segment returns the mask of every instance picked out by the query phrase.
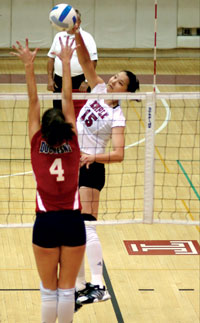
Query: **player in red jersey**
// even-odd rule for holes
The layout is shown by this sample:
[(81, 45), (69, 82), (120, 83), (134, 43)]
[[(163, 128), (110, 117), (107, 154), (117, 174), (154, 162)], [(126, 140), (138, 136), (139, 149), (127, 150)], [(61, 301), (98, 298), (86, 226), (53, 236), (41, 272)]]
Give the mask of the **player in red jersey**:
[(70, 61), (74, 50), (68, 38), (64, 46), (60, 38), (61, 51), (57, 56), (62, 60), (63, 74), (62, 111), (58, 109), (50, 109), (45, 112), (40, 123), (40, 105), (38, 97), (34, 71), (34, 62), (38, 48), (31, 52), (28, 46), (28, 39), (26, 39), (26, 44), (24, 48), (19, 41), (17, 43), (18, 47), (12, 46), (17, 51), (11, 54), (19, 57), (24, 64), (25, 69), (29, 100), (29, 135), (31, 146), (31, 161), (37, 185), (36, 202), (36, 218), (33, 230), (33, 249), (36, 261), (38, 271), (41, 281), (40, 289), (42, 302), (42, 322), (49, 323), (55, 322), (58, 316), (58, 323), (65, 323), (72, 322), (74, 310), (74, 302), (75, 282), (84, 254), (86, 238), (84, 222), (80, 212), (81, 207), (78, 187), (78, 183), (80, 152), (77, 138), (76, 123), (72, 97), (72, 90), (70, 68)]

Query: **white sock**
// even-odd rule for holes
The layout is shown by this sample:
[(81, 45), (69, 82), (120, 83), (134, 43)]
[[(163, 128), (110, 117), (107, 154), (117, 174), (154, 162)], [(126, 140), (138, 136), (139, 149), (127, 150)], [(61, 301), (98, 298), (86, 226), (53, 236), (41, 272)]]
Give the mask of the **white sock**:
[(75, 288), (67, 289), (62, 289), (58, 288), (58, 307), (57, 311), (58, 315), (58, 323), (71, 323), (73, 320), (74, 311), (75, 303)]
[(79, 268), (79, 272), (76, 280), (76, 291), (82, 290), (85, 289), (86, 284), (85, 275), (85, 262), (84, 258), (83, 258), (80, 269)]
[(86, 235), (87, 237), (86, 250), (89, 264), (91, 273), (91, 283), (95, 285), (99, 285), (101, 289), (104, 286), (102, 276), (103, 274), (103, 261), (101, 244), (96, 231), (96, 226), (92, 226), (86, 225)]
[(56, 322), (57, 314), (57, 290), (52, 290), (44, 288), (41, 281), (40, 288), (41, 298), (42, 302), (42, 306), (41, 310), (42, 314), (42, 323), (54, 323)]

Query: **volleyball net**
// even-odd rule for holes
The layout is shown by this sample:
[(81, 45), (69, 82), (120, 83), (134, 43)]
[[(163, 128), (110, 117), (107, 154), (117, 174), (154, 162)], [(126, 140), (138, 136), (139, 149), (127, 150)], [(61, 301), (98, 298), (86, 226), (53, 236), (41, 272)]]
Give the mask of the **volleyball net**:
[[(126, 93), (103, 94), (73, 93), (73, 99), (86, 99), (90, 98), (119, 99), (126, 119), (125, 140), (125, 157), (122, 163), (106, 164), (106, 183), (101, 193), (97, 225), (106, 224), (141, 223), (161, 223), (199, 225), (200, 195), (199, 189), (200, 149), (199, 135), (200, 123), (199, 113), (200, 93), (196, 92), (170, 93), (149, 93), (130, 94)], [(32, 171), (30, 157), (30, 148), (28, 136), (28, 99), (27, 94), (0, 94), (0, 228), (15, 227), (32, 227), (35, 217), (35, 203), (36, 187)], [(52, 99), (60, 99), (60, 94), (50, 94), (39, 94), (41, 105), (41, 114), (52, 105)], [(106, 150), (112, 149), (111, 141)]]

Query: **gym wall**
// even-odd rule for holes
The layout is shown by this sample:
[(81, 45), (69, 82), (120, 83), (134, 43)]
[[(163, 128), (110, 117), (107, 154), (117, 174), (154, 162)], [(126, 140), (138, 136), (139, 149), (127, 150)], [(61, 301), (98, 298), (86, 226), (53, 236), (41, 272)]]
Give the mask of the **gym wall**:
[[(130, 49), (135, 48), (153, 48), (154, 44), (154, 0), (70, 0), (69, 4), (79, 9), (82, 15), (82, 27), (93, 35), (98, 48), (109, 48), (113, 49), (122, 48)], [(53, 6), (60, 2), (53, 0), (0, 0), (0, 48), (9, 48), (16, 40), (23, 41), (27, 37), (29, 38), (31, 47), (49, 48), (56, 32), (51, 26), (48, 19), (49, 12)], [(200, 0), (157, 0), (158, 4), (157, 35), (157, 48), (164, 49), (168, 49), (182, 47), (199, 47), (200, 43), (200, 38), (199, 34), (200, 26)]]

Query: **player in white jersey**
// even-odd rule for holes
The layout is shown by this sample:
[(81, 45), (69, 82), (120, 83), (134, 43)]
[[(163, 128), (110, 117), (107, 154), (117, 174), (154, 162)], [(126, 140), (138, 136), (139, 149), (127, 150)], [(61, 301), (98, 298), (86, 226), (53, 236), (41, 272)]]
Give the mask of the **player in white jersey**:
[[(82, 153), (83, 151), (85, 154), (94, 155), (104, 153), (108, 140), (111, 138), (112, 128), (117, 127), (125, 127), (125, 118), (122, 111), (120, 106), (117, 103), (115, 107), (111, 107), (102, 99), (100, 100), (88, 100), (84, 106), (81, 110), (77, 120), (78, 138)], [(99, 84), (92, 90), (92, 93), (105, 93), (107, 92), (105, 83)]]
[[(98, 219), (98, 211), (100, 192), (104, 185), (105, 181), (105, 163), (122, 162), (124, 157), (124, 139), (125, 119), (120, 106), (118, 100), (111, 100), (97, 99), (95, 100), (88, 100), (84, 107), (80, 111), (77, 121), (78, 139), (81, 152), (81, 164), (79, 180), (80, 193), (82, 208), (82, 213), (85, 220), (94, 221)], [(78, 276), (76, 287), (78, 304), (87, 304), (110, 299), (110, 296), (103, 283), (102, 271), (103, 267), (103, 263), (102, 250), (95, 226), (86, 226), (86, 231), (87, 239), (86, 248), (91, 274), (91, 283), (86, 283), (83, 262)], [(135, 92), (139, 87), (139, 82), (134, 74), (129, 71), (121, 71), (109, 79), (107, 86), (103, 79), (97, 75), (82, 37), (76, 25), (74, 30), (79, 62), (91, 88), (93, 93), (122, 92)], [(104, 152), (109, 138), (112, 142), (112, 151)]]

